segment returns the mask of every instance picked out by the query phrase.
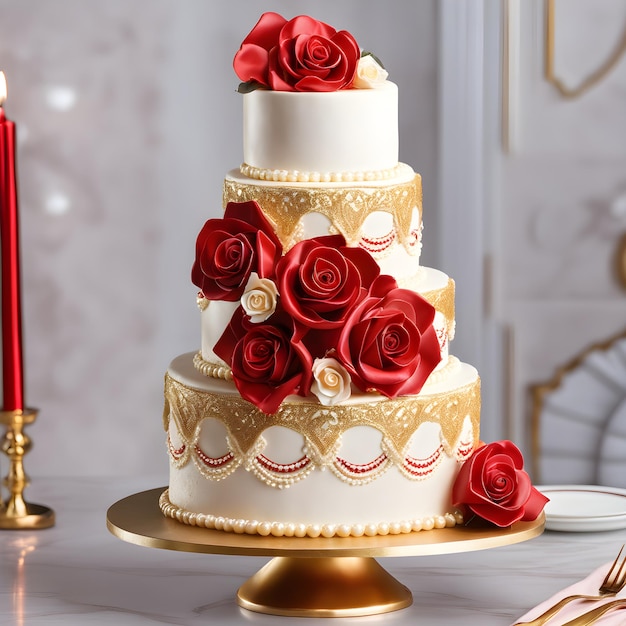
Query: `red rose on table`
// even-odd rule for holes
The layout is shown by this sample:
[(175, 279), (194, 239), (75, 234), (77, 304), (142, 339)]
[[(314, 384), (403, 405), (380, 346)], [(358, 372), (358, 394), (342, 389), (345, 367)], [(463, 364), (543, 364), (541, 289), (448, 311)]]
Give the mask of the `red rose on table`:
[(301, 342), (293, 340), (293, 322), (279, 310), (266, 322), (253, 324), (240, 306), (234, 314), (228, 326), (214, 348), (215, 353), (230, 365), (234, 382), (241, 396), (255, 405), (265, 413), (275, 413), (286, 396), (293, 394), (306, 395), (310, 390), (312, 374), (312, 358)]
[(440, 348), (436, 333), (432, 325), (436, 309), (415, 292), (398, 288), (393, 278), (382, 274), (374, 282), (367, 297), (357, 306), (346, 320), (338, 341), (337, 350), (338, 357), (351, 376), (353, 383), (363, 391), (375, 390), (389, 397), (419, 393), (424, 383), (441, 359)]
[(307, 91), (328, 92), (350, 87), (354, 79), (360, 54), (359, 46), (352, 35), (346, 31), (337, 31), (329, 25), (304, 15), (296, 17), (288, 21), (277, 13), (269, 12), (263, 14), (253, 29), (244, 40), (234, 59), (234, 70), (243, 82), (254, 82), (277, 91)]
[(372, 256), (363, 249), (346, 247), (344, 238), (339, 235), (322, 237), (300, 242), (290, 249), (279, 262), (276, 269), (276, 281), (283, 308), (299, 323), (307, 327), (317, 329), (331, 329), (340, 327), (357, 304), (365, 297), (370, 286), (379, 274), (379, 268)]
[(228, 203), (223, 218), (208, 220), (198, 235), (196, 243), (196, 256), (192, 271), (192, 282), (200, 288), (205, 298), (212, 300), (236, 301), (241, 297), (251, 273), (255, 272), (262, 278), (271, 277), (282, 252), (282, 246), (269, 222), (264, 215), (255, 201), (239, 203)]
[(463, 465), (453, 486), (452, 497), (454, 506), (465, 506), (474, 514), (500, 527), (507, 527), (520, 520), (527, 521), (536, 520), (549, 499), (533, 487), (529, 476), (523, 469), (523, 458), (519, 449), (511, 441), (500, 441), (485, 445), (475, 450), (473, 454)]

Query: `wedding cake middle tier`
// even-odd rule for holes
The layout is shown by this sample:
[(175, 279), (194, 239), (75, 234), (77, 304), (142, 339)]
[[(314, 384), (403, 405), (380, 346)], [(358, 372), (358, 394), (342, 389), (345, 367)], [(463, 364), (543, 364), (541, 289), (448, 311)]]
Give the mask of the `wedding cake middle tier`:
[[(405, 164), (402, 175), (386, 181), (351, 183), (297, 183), (253, 180), (234, 170), (227, 175), (224, 182), (223, 204), (255, 201), (272, 225), (284, 250), (290, 250), (297, 242), (340, 233), (348, 246), (362, 248), (368, 252), (378, 265), (381, 273), (394, 277), (399, 286), (415, 291), (433, 305), (437, 311), (434, 324), (440, 343), (442, 360), (440, 368), (446, 364), (449, 343), (455, 336), (454, 281), (442, 271), (418, 265), (422, 244), (422, 196), (421, 177)], [(230, 376), (225, 362), (214, 353), (213, 349), (238, 306), (238, 301), (211, 300), (200, 296), (198, 302), (201, 312), (201, 350), (196, 364), (205, 374), (223, 378)]]

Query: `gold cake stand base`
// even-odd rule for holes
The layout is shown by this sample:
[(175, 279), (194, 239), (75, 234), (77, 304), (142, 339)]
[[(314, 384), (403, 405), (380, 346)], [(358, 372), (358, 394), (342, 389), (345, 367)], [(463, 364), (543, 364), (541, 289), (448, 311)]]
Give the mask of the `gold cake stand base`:
[(388, 536), (335, 538), (294, 538), (238, 534), (189, 526), (164, 516), (160, 511), (158, 500), (165, 486), (129, 496), (112, 505), (107, 512), (107, 527), (113, 535), (127, 542), (148, 547), (200, 553), (275, 557), (240, 587), (237, 594), (238, 605), (252, 611), (275, 615), (309, 617), (347, 617), (380, 614), (408, 607), (412, 602), (411, 592), (384, 569), (373, 557), (432, 555), (487, 549), (526, 541), (542, 533), (544, 526), (544, 516), (533, 522), (520, 522), (507, 529), (458, 527)]

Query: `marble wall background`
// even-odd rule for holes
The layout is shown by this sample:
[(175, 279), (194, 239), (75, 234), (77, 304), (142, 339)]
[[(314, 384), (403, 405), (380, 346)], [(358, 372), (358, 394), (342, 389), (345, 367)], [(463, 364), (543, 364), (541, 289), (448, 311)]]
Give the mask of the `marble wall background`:
[[(241, 160), (240, 100), (235, 92), (238, 80), (230, 68), (233, 54), (262, 11), (274, 10), (289, 16), (307, 12), (334, 25), (349, 28), (363, 45), (377, 52), (401, 88), (401, 157), (424, 175), (427, 229), (424, 259), (434, 265), (436, 233), (436, 1), (313, 0), (252, 2), (244, 0), (149, 0), (90, 2), (75, 0), (0, 0), (0, 64), (10, 85), (6, 113), (18, 123), (26, 389), (27, 403), (40, 409), (39, 420), (28, 430), (35, 443), (25, 462), (30, 476), (159, 474), (165, 483), (167, 466), (161, 420), (163, 375), (171, 357), (199, 346), (199, 320), (190, 273), (195, 237), (204, 220), (221, 213), (221, 185), (224, 173)], [(6, 474), (7, 461), (0, 457), (0, 472)]]
[[(511, 26), (519, 44), (517, 55), (519, 61), (511, 73), (510, 146), (499, 158), (500, 173), (496, 208), (501, 224), (496, 270), (499, 292), (497, 316), (508, 331), (511, 339), (505, 365), (509, 368), (510, 384), (508, 403), (509, 434), (528, 446), (530, 442), (531, 399), (528, 386), (552, 380), (557, 370), (592, 345), (603, 342), (626, 329), (626, 293), (615, 276), (615, 258), (619, 241), (626, 231), (626, 53), (598, 83), (574, 99), (565, 97), (544, 78), (546, 43), (546, 3), (542, 0), (522, 1)], [(554, 66), (557, 75), (567, 87), (574, 88), (603, 66), (625, 35), (626, 5), (620, 1), (555, 0)]]

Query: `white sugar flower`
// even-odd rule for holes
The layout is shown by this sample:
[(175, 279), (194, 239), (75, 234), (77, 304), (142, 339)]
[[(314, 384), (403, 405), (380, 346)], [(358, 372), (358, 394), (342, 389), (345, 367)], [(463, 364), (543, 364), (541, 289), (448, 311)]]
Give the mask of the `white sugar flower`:
[(258, 273), (252, 272), (250, 276), (241, 299), (241, 303), (251, 322), (256, 323), (261, 323), (270, 317), (274, 312), (276, 308), (278, 296), (278, 292), (276, 286), (272, 280), (264, 278), (259, 278)]
[(375, 88), (383, 84), (386, 80), (388, 76), (388, 72), (380, 65), (372, 54), (365, 54), (360, 58), (358, 62), (356, 75), (353, 84), (353, 88), (362, 89)]
[(325, 406), (333, 406), (347, 400), (351, 394), (350, 377), (346, 369), (334, 358), (316, 358), (312, 368), (314, 379), (311, 386), (311, 390), (318, 398), (321, 404)]

